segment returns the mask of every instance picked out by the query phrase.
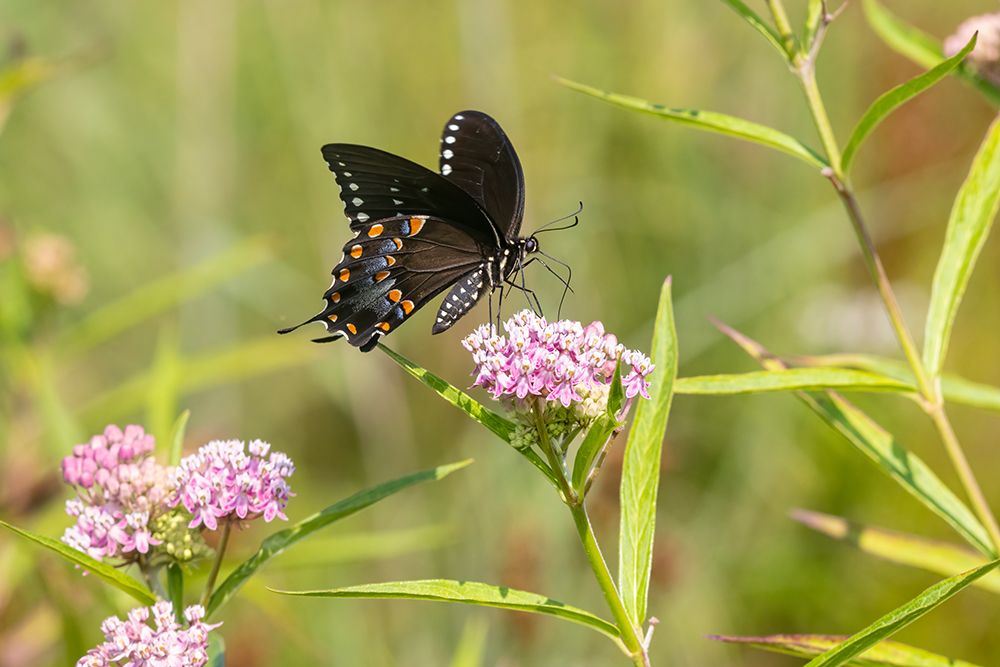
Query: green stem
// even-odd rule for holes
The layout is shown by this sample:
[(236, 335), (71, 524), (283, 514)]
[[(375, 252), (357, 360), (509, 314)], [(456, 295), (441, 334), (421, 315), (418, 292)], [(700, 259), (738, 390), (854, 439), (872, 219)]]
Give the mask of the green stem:
[(543, 416), (543, 408), (540, 399), (536, 397), (532, 405), (532, 410), (539, 439), (540, 447), (547, 458), (550, 467), (556, 478), (557, 485), (563, 500), (567, 504), (574, 504), (578, 502), (578, 498), (569, 481), (564, 466), (563, 459), (556, 453), (550, 438)]
[(782, 44), (791, 62), (796, 58), (797, 48), (796, 40), (792, 28), (781, 0), (767, 0), (767, 6), (772, 16), (777, 30), (782, 41)]
[(157, 575), (158, 568), (155, 569), (150, 567), (148, 562), (143, 558), (138, 562), (139, 568), (150, 590), (159, 598), (165, 600), (169, 598), (160, 581)]
[(801, 83), (822, 143), (827, 154), (827, 158), (836, 177), (842, 178), (841, 153), (837, 142), (818, 87), (815, 76), (814, 64), (812, 60), (806, 60), (798, 71), (799, 79)]
[(201, 599), (201, 605), (205, 608), (213, 591), (221, 566), (228, 543), (231, 531), (232, 521), (226, 520), (223, 525), (222, 533), (217, 550), (217, 554), (204, 589)]
[(580, 503), (569, 505), (584, 551), (621, 634), (622, 641), (633, 663), (640, 667), (650, 667), (650, 661), (639, 630), (632, 622), (625, 608), (597, 541), (584, 505)]

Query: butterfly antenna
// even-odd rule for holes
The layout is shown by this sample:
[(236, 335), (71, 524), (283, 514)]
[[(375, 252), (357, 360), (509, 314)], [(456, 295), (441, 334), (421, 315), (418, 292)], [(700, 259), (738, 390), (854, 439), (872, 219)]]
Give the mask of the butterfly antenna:
[[(534, 232), (533, 235), (543, 232), (550, 231), (559, 231), (573, 228), (579, 224), (579, 215), (583, 210), (584, 206), (581, 200), (578, 205), (578, 209), (567, 215), (556, 219), (545, 224)], [(568, 219), (573, 217), (574, 221), (572, 223), (561, 227), (553, 228), (552, 225)]]

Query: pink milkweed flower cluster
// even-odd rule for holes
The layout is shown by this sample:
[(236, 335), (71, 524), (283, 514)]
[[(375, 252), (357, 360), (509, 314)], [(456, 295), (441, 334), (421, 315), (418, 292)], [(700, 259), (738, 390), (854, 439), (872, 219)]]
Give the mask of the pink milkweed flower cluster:
[(97, 559), (119, 557), (130, 561), (150, 551), (150, 546), (160, 542), (152, 536), (151, 526), (156, 517), (168, 510), (168, 500), (173, 491), (170, 481), (169, 469), (159, 465), (153, 457), (154, 439), (139, 426), (129, 425), (124, 430), (110, 424), (101, 435), (96, 435), (87, 443), (75, 446), (72, 455), (65, 457), (62, 463), (63, 479), (77, 490), (77, 497), (66, 502), (66, 512), (77, 519), (75, 524), (67, 529), (62, 538), (63, 542)]
[(522, 310), (502, 324), (506, 335), (500, 335), (493, 324), (482, 325), (463, 340), (463, 346), (472, 353), (475, 365), (473, 386), (483, 387), (497, 399), (509, 399), (517, 410), (523, 407), (531, 396), (575, 410), (582, 419), (591, 418), (606, 408), (608, 388), (612, 380), (617, 361), (622, 363), (622, 383), (628, 400), (638, 396), (648, 398), (648, 376), (654, 370), (649, 358), (639, 352), (625, 348), (614, 335), (606, 333), (602, 324), (596, 321), (586, 326), (576, 321), (562, 320), (551, 323), (529, 310)]
[(249, 455), (245, 449), (245, 443), (238, 440), (208, 442), (194, 454), (183, 458), (172, 476), (178, 492), (172, 503), (176, 506), (179, 502), (193, 516), (188, 527), (195, 528), (202, 524), (211, 531), (217, 528), (219, 520), (250, 519), (262, 516), (267, 523), (277, 517), (288, 520), (283, 511), (292, 495), (287, 480), (294, 472), (293, 461), (282, 452), (269, 452), (270, 444), (256, 439), (249, 444)]
[[(100, 625), (106, 641), (89, 651), (76, 662), (77, 667), (202, 667), (208, 663), (208, 632), (222, 624), (208, 624), (204, 622), (204, 609), (199, 605), (190, 606), (183, 612), (187, 625), (180, 625), (175, 619), (173, 607), (170, 602), (160, 601), (151, 608), (139, 607), (131, 610), (124, 621), (114, 616), (108, 618)], [(153, 620), (153, 626), (148, 623), (151, 615)]]

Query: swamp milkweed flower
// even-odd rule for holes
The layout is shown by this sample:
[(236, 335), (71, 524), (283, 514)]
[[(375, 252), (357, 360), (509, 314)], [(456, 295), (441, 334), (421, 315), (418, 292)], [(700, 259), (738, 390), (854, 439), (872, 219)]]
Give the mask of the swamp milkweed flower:
[(614, 335), (606, 333), (602, 323), (596, 321), (586, 326), (571, 320), (550, 322), (529, 310), (522, 310), (503, 323), (505, 335), (501, 335), (493, 324), (482, 325), (463, 340), (463, 346), (472, 354), (475, 365), (473, 386), (481, 387), (508, 406), (520, 423), (513, 444), (518, 447), (531, 446), (534, 427), (529, 415), (536, 409), (544, 410), (544, 420), (552, 437), (580, 431), (607, 409), (609, 391), (617, 363), (621, 364), (622, 382), (626, 400), (617, 417), (623, 418), (636, 395), (648, 399), (648, 377), (654, 368), (647, 356), (620, 344)]
[(958, 53), (971, 40), (972, 36), (978, 32), (976, 45), (968, 57), (968, 62), (975, 66), (978, 73), (995, 85), (1000, 85), (1000, 12), (974, 16), (967, 19), (960, 24), (952, 35), (945, 39), (943, 46), (943, 50), (946, 56), (950, 57)]
[[(208, 663), (208, 633), (221, 624), (207, 624), (203, 621), (205, 612), (200, 605), (188, 606), (184, 613), (186, 625), (179, 624), (175, 619), (173, 607), (170, 602), (160, 601), (150, 608), (140, 607), (132, 609), (124, 620), (114, 616), (108, 618), (100, 625), (106, 641), (89, 651), (77, 661), (76, 667), (202, 667)], [(154, 625), (147, 623), (151, 615)]]
[(168, 469), (158, 464), (153, 457), (154, 439), (139, 426), (129, 425), (124, 430), (110, 424), (101, 435), (96, 435), (87, 443), (75, 446), (72, 455), (65, 457), (62, 463), (63, 479), (77, 490), (77, 497), (66, 501), (66, 513), (76, 518), (76, 523), (65, 530), (63, 542), (97, 559), (120, 557), (130, 562), (150, 552), (152, 546), (161, 543), (152, 533), (152, 525), (159, 516), (169, 510), (168, 501), (173, 491)]
[(182, 459), (172, 476), (178, 494), (170, 501), (174, 507), (180, 504), (193, 516), (188, 527), (195, 528), (201, 525), (210, 530), (217, 530), (219, 520), (243, 520), (261, 517), (268, 523), (276, 517), (287, 520), (283, 511), (292, 495), (287, 480), (294, 472), (294, 465), (291, 459), (282, 452), (269, 452), (270, 444), (256, 439), (249, 444), (249, 455), (245, 449), (245, 443), (239, 440), (211, 441), (202, 446), (197, 452)]

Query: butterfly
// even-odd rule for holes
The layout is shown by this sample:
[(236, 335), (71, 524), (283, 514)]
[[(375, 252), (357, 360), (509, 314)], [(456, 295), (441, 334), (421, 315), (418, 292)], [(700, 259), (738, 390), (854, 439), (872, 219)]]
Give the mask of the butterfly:
[(333, 282), (324, 294), (324, 310), (301, 324), (278, 332), (287, 333), (312, 322), (323, 322), (329, 335), (315, 342), (328, 342), (342, 337), (365, 353), (441, 292), (449, 290), (439, 309), (431, 331), (434, 335), (448, 330), (486, 296), (506, 284), (530, 291), (510, 281), (513, 273), (524, 268), (529, 256), (540, 250), (536, 236), (519, 237), (524, 212), (525, 194), (523, 169), (511, 142), (495, 119), (482, 112), (469, 110), (454, 114), (443, 127), (438, 173), (403, 158), (372, 147), (335, 143), (322, 146), (322, 154), (335, 178), (354, 237), (345, 244), (343, 257), (332, 270)]

